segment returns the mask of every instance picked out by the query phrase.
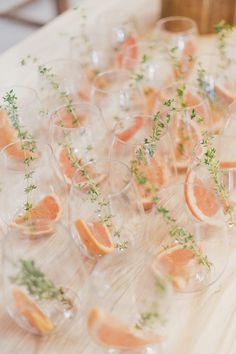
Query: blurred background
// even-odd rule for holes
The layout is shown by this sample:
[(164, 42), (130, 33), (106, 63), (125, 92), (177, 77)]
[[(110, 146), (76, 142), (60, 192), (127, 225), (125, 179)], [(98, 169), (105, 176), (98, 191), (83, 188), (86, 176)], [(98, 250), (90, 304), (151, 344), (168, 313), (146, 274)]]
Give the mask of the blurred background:
[[(0, 0), (0, 53), (6, 50), (21, 40), (71, 7), (74, 7), (81, 0)], [(175, 15), (181, 15), (193, 18), (197, 23), (201, 34), (211, 33), (213, 30), (213, 25), (223, 18), (229, 23), (236, 24), (236, 0), (155, 0), (162, 3), (161, 17), (165, 17)], [(95, 6), (99, 6), (99, 0), (94, 0)], [(108, 4), (114, 0), (107, 0)], [(120, 0), (125, 2), (128, 0)], [(148, 5), (148, 0), (146, 0)]]
[(0, 52), (3, 52), (18, 42), (22, 40), (48, 22), (71, 7), (75, 6), (78, 0), (0, 0)]

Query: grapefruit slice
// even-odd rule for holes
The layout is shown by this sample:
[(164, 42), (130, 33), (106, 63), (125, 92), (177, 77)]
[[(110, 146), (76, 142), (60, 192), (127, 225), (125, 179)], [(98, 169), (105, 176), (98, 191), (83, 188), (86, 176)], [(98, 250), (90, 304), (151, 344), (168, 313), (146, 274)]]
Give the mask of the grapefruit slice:
[(54, 329), (54, 326), (50, 319), (47, 317), (37, 304), (30, 299), (24, 292), (17, 288), (13, 288), (13, 291), (12, 291), (15, 304), (16, 307), (21, 316), (23, 316), (31, 326), (35, 329), (36, 329), (39, 334), (46, 334), (50, 332)]
[(196, 47), (193, 41), (191, 40), (189, 40), (185, 43), (184, 48), (182, 54), (180, 57), (179, 62), (179, 67), (175, 68), (174, 71), (175, 75), (177, 78), (182, 76), (187, 77), (189, 74), (194, 65), (194, 56), (196, 52)]
[(161, 96), (159, 91), (153, 87), (145, 87), (144, 89), (144, 93), (146, 100), (146, 106), (147, 114), (152, 114), (153, 112), (157, 101), (161, 101), (160, 102), (164, 99)]
[[(116, 66), (117, 66), (120, 68), (132, 69), (133, 65), (132, 65), (135, 60), (137, 59), (138, 53), (138, 49), (136, 45), (137, 44), (137, 40), (134, 35), (131, 35), (127, 36), (122, 46), (121, 50), (117, 53), (115, 61)], [(128, 59), (126, 63), (124, 63), (124, 59), (126, 58)]]
[(216, 200), (215, 192), (207, 187), (202, 181), (199, 177), (197, 177), (194, 171), (190, 171), (187, 175), (185, 180), (184, 187), (184, 195), (186, 203), (190, 211), (195, 218), (201, 221), (209, 222), (210, 219), (216, 216), (219, 210), (219, 204), (217, 198)]
[(178, 245), (173, 245), (167, 249), (159, 252), (153, 259), (151, 264), (151, 268), (154, 273), (158, 275), (158, 268), (160, 264), (164, 267), (165, 271), (171, 276), (172, 282), (175, 287), (180, 290), (185, 288), (187, 284), (190, 274), (190, 265), (194, 266), (195, 261), (196, 262), (195, 266), (197, 267), (197, 261), (192, 250), (183, 248)]
[(152, 200), (153, 196), (153, 192), (151, 189), (155, 188), (159, 188), (167, 185), (171, 177), (169, 169), (164, 160), (159, 154), (158, 157), (154, 157), (148, 164), (144, 164), (139, 167), (139, 171), (146, 177), (147, 181), (145, 184), (137, 184), (138, 189), (141, 195), (144, 209), (146, 212), (152, 208), (153, 204)]
[(114, 245), (108, 229), (105, 225), (96, 221), (86, 224), (82, 219), (78, 218), (74, 223), (77, 230), (80, 236), (81, 241), (82, 241), (88, 250), (92, 255), (102, 255), (110, 253), (114, 251)]
[(71, 183), (71, 180), (74, 173), (78, 167), (78, 165), (81, 165), (82, 163), (81, 161), (75, 154), (69, 155), (68, 150), (66, 147), (64, 147), (60, 150), (59, 155), (59, 163), (63, 173), (66, 178), (67, 183)]
[(138, 335), (131, 329), (127, 325), (123, 323), (114, 316), (101, 310), (100, 308), (96, 307), (90, 310), (87, 317), (87, 323), (88, 329), (91, 335), (96, 341), (100, 345), (111, 348), (124, 349), (133, 349), (145, 347), (145, 346), (161, 342), (164, 338), (156, 334), (147, 334), (144, 338)]
[(216, 82), (214, 87), (215, 91), (215, 93), (216, 97), (220, 99), (226, 106), (230, 105), (236, 98), (236, 95), (231, 92), (231, 91), (222, 85)]
[(17, 134), (15, 130), (10, 124), (8, 119), (7, 114), (5, 111), (0, 111), (0, 149), (4, 148), (5, 146), (10, 144), (16, 141), (17, 139)]
[(135, 116), (134, 122), (130, 127), (121, 132), (117, 134), (118, 139), (119, 139), (125, 142), (131, 139), (141, 128), (143, 124), (143, 117), (141, 116), (137, 116), (136, 118)]
[(230, 160), (232, 161), (220, 161), (220, 167), (223, 169), (229, 169), (236, 168), (236, 161)]
[(80, 128), (82, 124), (86, 121), (86, 117), (83, 115), (79, 115), (75, 114), (75, 116), (72, 112), (68, 112), (66, 109), (65, 112), (60, 112), (60, 117), (56, 122), (57, 125), (62, 127), (65, 128)]
[(201, 139), (201, 133), (197, 123), (192, 120), (187, 123), (180, 119), (176, 115), (176, 119), (173, 122), (172, 129), (174, 137), (174, 151), (176, 162), (176, 166), (179, 172), (185, 172), (192, 156), (192, 153), (195, 146)]
[[(61, 216), (62, 212), (62, 207), (59, 198), (54, 194), (50, 194), (46, 196), (28, 212), (24, 212), (26, 213), (20, 215), (15, 218), (13, 224), (14, 226), (23, 224), (27, 221), (43, 220), (43, 219), (54, 222), (58, 220)], [(44, 224), (48, 226), (49, 223)]]

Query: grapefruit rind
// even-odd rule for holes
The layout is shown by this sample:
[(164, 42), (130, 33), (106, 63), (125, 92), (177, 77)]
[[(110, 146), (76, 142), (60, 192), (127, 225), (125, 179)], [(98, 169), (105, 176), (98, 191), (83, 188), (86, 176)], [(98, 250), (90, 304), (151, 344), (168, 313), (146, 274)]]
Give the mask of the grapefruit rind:
[[(93, 222), (90, 227), (90, 225), (85, 223), (82, 219), (78, 218), (74, 222), (76, 229), (78, 232), (81, 240), (86, 247), (89, 252), (93, 255), (103, 255), (111, 253), (114, 251), (114, 245), (111, 237), (109, 231), (106, 226), (98, 222)], [(108, 245), (104, 245), (104, 242), (99, 242), (96, 238), (95, 234), (96, 232), (105, 239), (105, 243)]]
[(13, 288), (12, 292), (15, 305), (20, 315), (24, 317), (30, 325), (31, 326), (35, 329), (36, 329), (39, 334), (47, 334), (53, 330), (54, 326), (50, 319), (47, 317), (37, 304), (30, 299), (24, 292), (17, 288)]
[(110, 313), (107, 313), (96, 307), (90, 310), (87, 317), (87, 323), (88, 329), (91, 335), (96, 341), (99, 344), (106, 347), (121, 349), (133, 349), (146, 347), (148, 345), (155, 344), (160, 342), (164, 340), (164, 338), (156, 334), (148, 334), (144, 337), (139, 336), (127, 326)]

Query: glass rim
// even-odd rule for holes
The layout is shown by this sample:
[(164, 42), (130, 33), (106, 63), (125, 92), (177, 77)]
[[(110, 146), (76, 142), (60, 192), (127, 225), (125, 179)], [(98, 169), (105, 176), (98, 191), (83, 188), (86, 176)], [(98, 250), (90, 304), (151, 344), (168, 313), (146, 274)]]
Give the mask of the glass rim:
[[(101, 109), (98, 105), (92, 102), (80, 101), (82, 102), (78, 101), (74, 103), (73, 102), (73, 106), (84, 108), (90, 108), (88, 109), (94, 112), (92, 113), (97, 113), (97, 115), (101, 117), (102, 120), (105, 127), (106, 127), (106, 125), (102, 110)], [(74, 127), (76, 128), (69, 127), (71, 128), (65, 127), (61, 127), (60, 125), (56, 124), (55, 120), (59, 112), (63, 109), (67, 109), (68, 107), (68, 105), (60, 105), (57, 109), (53, 110), (50, 114), (50, 122), (52, 126), (56, 126), (63, 129), (68, 131), (80, 128), (81, 127)], [(71, 112), (66, 111), (69, 113)]]
[[(180, 35), (185, 36), (192, 34), (198, 33), (198, 29), (197, 25), (195, 21), (189, 17), (185, 16), (170, 16), (162, 18), (157, 22), (156, 29), (159, 30), (161, 32), (165, 32), (170, 34), (174, 36)], [(175, 22), (177, 21), (183, 21), (190, 24), (191, 25), (188, 29), (181, 31), (173, 32), (168, 30), (164, 28), (164, 25), (168, 22)]]
[[(16, 145), (20, 146), (22, 142), (19, 140), (18, 140), (6, 145), (1, 149), (0, 150), (0, 160), (2, 160), (7, 161), (7, 160), (15, 162), (20, 162), (24, 163), (23, 159), (21, 158), (17, 158), (13, 157), (13, 158), (6, 153), (7, 149), (9, 149), (9, 147)], [(35, 139), (34, 141), (36, 144), (36, 146), (40, 146), (41, 145), (46, 146), (50, 150), (54, 157), (53, 149), (50, 143), (38, 140)], [(43, 154), (39, 154), (35, 160), (35, 161), (39, 160), (42, 155)], [(25, 139), (24, 138), (23, 142), (29, 142), (29, 140)], [(21, 151), (23, 151), (22, 149)]]
[(104, 71), (97, 74), (93, 80), (92, 87), (92, 91), (95, 91), (103, 93), (109, 93), (109, 92), (113, 93), (117, 92), (122, 91), (122, 87), (121, 89), (120, 87), (112, 90), (108, 89), (104, 89), (97, 87), (97, 81), (100, 77), (104, 77), (113, 75), (113, 74), (119, 77), (122, 75), (127, 75), (127, 82), (131, 79), (130, 75), (130, 71), (126, 69), (122, 69), (122, 68), (120, 69), (116, 69)]
[[(129, 179), (125, 185), (117, 192), (108, 194), (107, 198), (110, 199), (119, 195), (125, 192), (132, 184), (133, 180), (132, 173), (128, 165), (123, 162), (119, 160), (115, 159), (104, 158), (97, 161), (90, 161), (86, 163), (81, 166), (82, 167), (90, 166), (94, 164), (96, 167), (96, 164), (104, 163), (108, 163), (108, 167), (111, 163), (115, 163), (124, 166), (127, 171), (129, 175)], [(71, 190), (73, 189), (73, 185), (75, 188), (75, 184), (76, 185), (74, 181), (76, 176), (80, 173), (80, 168), (77, 168), (73, 175), (72, 180), (72, 186)], [(82, 190), (76, 188), (77, 191), (82, 194), (87, 194), (85, 191), (85, 193), (81, 191)]]

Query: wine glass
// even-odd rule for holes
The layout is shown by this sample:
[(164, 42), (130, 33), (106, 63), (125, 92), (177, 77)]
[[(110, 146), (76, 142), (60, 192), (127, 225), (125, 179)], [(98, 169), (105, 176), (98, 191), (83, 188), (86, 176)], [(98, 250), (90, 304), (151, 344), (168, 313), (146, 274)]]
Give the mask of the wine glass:
[[(134, 20), (130, 17), (125, 16), (124, 12), (119, 11), (108, 11), (102, 12), (100, 16), (99, 15), (96, 21), (96, 24), (92, 30), (91, 40), (93, 47), (103, 49), (111, 59), (111, 66), (121, 67), (123, 62), (124, 52), (133, 45), (137, 43), (138, 39), (138, 35)], [(135, 58), (136, 52), (132, 51), (131, 57)]]
[[(46, 239), (32, 237), (31, 233), (32, 225), (27, 220), (23, 228), (29, 230), (28, 234), (22, 233), (22, 229), (16, 228), (11, 228), (6, 235), (3, 246), (4, 251), (3, 264), (3, 276), (4, 296), (7, 312), (16, 323), (23, 329), (36, 335), (43, 336), (66, 331), (71, 321), (76, 325), (80, 325), (83, 311), (83, 289), (87, 276), (82, 260), (82, 256), (74, 247), (67, 230), (61, 223), (51, 226), (52, 232), (50, 238)], [(39, 218), (37, 221), (41, 227), (41, 221)], [(60, 270), (63, 263), (63, 272)]]
[(223, 127), (225, 123), (225, 119), (228, 107), (236, 98), (235, 84), (234, 75), (236, 68), (236, 64), (233, 62), (228, 63), (226, 68), (224, 64), (218, 54), (214, 53), (202, 53), (198, 58), (197, 63), (196, 63), (191, 77), (191, 81), (196, 82), (199, 88), (199, 92), (205, 97), (206, 97), (209, 103), (212, 121), (212, 128), (213, 132), (218, 133)]
[[(202, 144), (197, 145), (194, 150), (192, 161), (189, 167), (189, 174), (192, 170), (204, 183), (211, 181), (212, 188), (215, 188), (221, 200), (229, 226), (234, 226), (236, 222), (235, 212), (236, 200), (235, 177), (236, 161), (235, 151), (234, 147), (235, 143), (235, 136), (233, 135), (220, 134), (222, 135), (216, 135), (211, 137), (211, 143), (207, 148)], [(214, 151), (215, 158), (212, 163), (216, 162), (217, 166), (211, 164), (209, 165), (204, 163), (210, 151)]]
[[(211, 184), (212, 180), (204, 178), (202, 170), (192, 170), (189, 174), (184, 183), (176, 183), (164, 189), (157, 193), (157, 202), (155, 207), (152, 211), (152, 223), (149, 231), (151, 243), (156, 249), (156, 258), (164, 267), (171, 277), (173, 285), (178, 292), (185, 293), (193, 293), (204, 290), (217, 281), (223, 273), (227, 264), (229, 251), (228, 238), (228, 231), (221, 202)], [(158, 238), (153, 237), (157, 232), (161, 233)]]
[[(131, 71), (133, 77), (138, 81), (141, 86), (145, 96), (147, 105), (147, 113), (152, 114), (154, 110), (156, 101), (160, 97), (161, 89), (164, 87), (168, 86), (175, 81), (175, 77), (173, 73), (173, 70), (171, 61), (165, 47), (154, 41), (143, 41), (137, 43), (133, 46), (128, 48), (125, 52), (123, 63), (122, 67)], [(137, 53), (135, 59), (131, 55), (132, 51), (135, 51)]]
[(197, 50), (197, 38), (198, 32), (197, 25), (195, 21), (187, 17), (179, 16), (170, 16), (159, 20), (156, 27), (157, 39), (161, 40), (168, 50), (173, 63), (173, 67), (176, 77), (176, 78), (183, 77), (187, 77), (191, 71), (194, 63), (195, 57)]
[(45, 134), (42, 128), (43, 117), (41, 113), (42, 113), (42, 105), (36, 92), (33, 88), (25, 86), (17, 86), (13, 86), (5, 87), (0, 88), (0, 105), (1, 109), (0, 120), (0, 125), (1, 129), (0, 136), (0, 148), (4, 148), (3, 147), (18, 140), (18, 133), (15, 126), (15, 114), (19, 122), (31, 134), (37, 139), (45, 139)]
[(108, 139), (107, 129), (100, 109), (94, 104), (86, 102), (74, 103), (71, 107), (65, 106), (61, 106), (52, 114), (51, 119), (50, 139), (52, 147), (58, 162), (65, 177), (68, 184), (71, 184), (72, 176), (79, 164), (95, 160), (102, 155), (106, 154)]
[(136, 352), (144, 354), (150, 353), (158, 353), (162, 352), (162, 346), (167, 338), (167, 325), (168, 321), (171, 317), (171, 306), (173, 303), (173, 296), (171, 284), (162, 267), (157, 261), (154, 266), (152, 259), (152, 254), (141, 252), (134, 248), (126, 253), (108, 255), (100, 260), (93, 269), (90, 280), (90, 286), (89, 299), (87, 307), (87, 326), (89, 334), (93, 341), (107, 353), (131, 353)]
[(91, 100), (100, 107), (103, 113), (106, 124), (111, 131), (117, 122), (123, 119), (127, 114), (127, 113), (140, 112), (144, 111), (145, 103), (144, 97), (141, 88), (137, 85), (136, 81), (130, 78), (130, 72), (125, 70), (113, 70), (98, 74), (95, 78), (91, 91)]
[(66, 59), (55, 59), (57, 60), (52, 60), (44, 64), (40, 65), (38, 69), (39, 73), (38, 83), (40, 96), (42, 100), (45, 110), (50, 113), (56, 107), (67, 104), (71, 101), (76, 102), (85, 100), (85, 101), (89, 100), (90, 92), (89, 84), (81, 66), (78, 60)]
[(200, 94), (197, 86), (179, 82), (162, 90), (164, 106), (160, 104), (159, 108), (163, 113), (164, 120), (169, 122), (171, 138), (173, 142), (177, 169), (179, 173), (185, 172), (191, 159), (194, 147), (202, 138), (203, 132), (211, 130), (212, 124), (211, 115), (207, 99)]
[[(35, 141), (22, 141), (19, 143), (12, 143), (3, 148), (0, 153), (0, 161), (2, 173), (1, 180), (0, 206), (1, 210), (1, 216), (7, 225), (13, 225), (19, 228), (24, 228), (24, 222), (27, 220), (34, 222), (37, 218), (55, 221), (62, 220), (67, 224), (67, 213), (68, 209), (67, 198), (67, 190), (65, 181), (59, 169), (50, 145)], [(45, 223), (45, 230), (36, 227), (35, 236), (47, 235), (49, 231)]]
[[(115, 132), (110, 153), (110, 157), (121, 161), (127, 164), (131, 169), (132, 173), (143, 203), (144, 210), (149, 211), (152, 207), (152, 198), (154, 197), (157, 190), (171, 183), (175, 179), (176, 175), (175, 161), (173, 148), (168, 129), (160, 118), (158, 125), (155, 121), (155, 117), (153, 116), (141, 114), (131, 115), (116, 125)], [(159, 137), (155, 142), (147, 144), (145, 142), (148, 138), (149, 140), (157, 129)], [(143, 152), (144, 156), (141, 155), (140, 151)]]
[(70, 193), (70, 204), (69, 202), (71, 231), (74, 239), (85, 255), (92, 258), (97, 258), (102, 255), (112, 253), (116, 250), (121, 251), (125, 250), (135, 244), (137, 245), (143, 242), (145, 231), (145, 226), (144, 213), (141, 202), (133, 182), (130, 170), (124, 163), (109, 159), (91, 162), (78, 168), (78, 170), (74, 173)]

